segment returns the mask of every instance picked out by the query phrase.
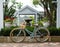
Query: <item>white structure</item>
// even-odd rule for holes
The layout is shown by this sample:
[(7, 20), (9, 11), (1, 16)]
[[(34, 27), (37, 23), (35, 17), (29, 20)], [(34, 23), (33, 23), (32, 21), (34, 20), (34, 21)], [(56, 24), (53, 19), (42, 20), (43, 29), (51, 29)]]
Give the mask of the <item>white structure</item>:
[[(30, 7), (25, 7), (15, 13), (15, 15), (18, 14), (20, 15), (25, 14), (29, 14), (27, 15), (31, 14), (29, 15), (34, 14), (35, 15), (36, 21), (37, 23), (37, 13), (40, 13), (34, 9)], [(56, 19), (57, 23), (56, 25), (58, 29), (60, 26), (60, 0), (57, 0), (57, 21)], [(0, 0), (0, 29), (3, 28), (3, 0)]]
[(57, 24), (56, 25), (58, 29), (60, 26), (60, 0), (57, 0)]
[(3, 0), (0, 0), (0, 29), (3, 28)]
[[(37, 16), (39, 13), (40, 12), (36, 10), (29, 6), (26, 6), (24, 7), (19, 10), (15, 12), (14, 16), (18, 16), (18, 20), (20, 20), (20, 15), (34, 15), (34, 18), (36, 24), (38, 20), (37, 21), (38, 16)], [(17, 23), (19, 23), (18, 21)]]

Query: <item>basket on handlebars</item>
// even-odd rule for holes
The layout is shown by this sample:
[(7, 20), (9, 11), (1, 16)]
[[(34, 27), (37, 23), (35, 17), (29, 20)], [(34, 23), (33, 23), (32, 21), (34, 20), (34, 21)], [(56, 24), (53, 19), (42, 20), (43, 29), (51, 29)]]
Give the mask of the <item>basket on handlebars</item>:
[(27, 24), (24, 23), (20, 24), (20, 29), (25, 29), (26, 25)]

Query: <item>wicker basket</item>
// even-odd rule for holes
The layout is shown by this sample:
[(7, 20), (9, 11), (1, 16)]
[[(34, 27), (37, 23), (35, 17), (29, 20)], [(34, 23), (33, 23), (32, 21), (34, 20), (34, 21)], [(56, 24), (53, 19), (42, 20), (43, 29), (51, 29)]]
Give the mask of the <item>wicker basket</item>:
[(26, 25), (27, 24), (24, 23), (20, 24), (20, 29), (25, 29)]

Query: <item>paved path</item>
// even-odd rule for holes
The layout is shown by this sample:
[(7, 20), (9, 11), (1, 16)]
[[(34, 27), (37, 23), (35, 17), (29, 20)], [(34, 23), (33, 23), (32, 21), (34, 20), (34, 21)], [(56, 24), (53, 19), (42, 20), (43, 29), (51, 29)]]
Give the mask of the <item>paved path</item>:
[(57, 43), (58, 42), (54, 43), (49, 42), (51, 43), (45, 42), (47, 43), (0, 43), (0, 47), (60, 47), (60, 43), (59, 42)]

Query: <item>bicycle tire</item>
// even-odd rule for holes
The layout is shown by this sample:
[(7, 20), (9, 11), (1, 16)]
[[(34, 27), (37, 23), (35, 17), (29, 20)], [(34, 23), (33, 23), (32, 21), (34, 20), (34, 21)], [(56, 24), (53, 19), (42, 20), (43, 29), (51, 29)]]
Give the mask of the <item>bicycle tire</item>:
[[(44, 42), (47, 41), (49, 39), (50, 33), (49, 30), (46, 28), (41, 27), (36, 30), (35, 35), (36, 36), (35, 38), (38, 42)], [(37, 37), (39, 33), (41, 33), (39, 37)], [(42, 32), (40, 30), (42, 30)], [(47, 32), (47, 35), (46, 35)], [(45, 30), (43, 31), (43, 30)], [(37, 33), (38, 32), (38, 34)], [(43, 32), (45, 32), (43, 33)], [(45, 33), (45, 34), (44, 33)], [(44, 35), (45, 35), (45, 36)], [(44, 37), (44, 38), (43, 38)]]
[[(20, 29), (20, 28), (15, 28), (10, 32), (10, 38), (13, 42), (21, 42), (24, 41), (25, 38), (26, 38), (26, 34), (25, 31)], [(21, 34), (17, 35), (17, 33), (14, 33), (19, 31), (20, 32), (20, 31), (22, 32)], [(19, 36), (22, 35), (22, 33), (23, 33), (23, 36)], [(16, 35), (17, 35), (17, 36)], [(19, 39), (18, 39), (19, 38)]]

